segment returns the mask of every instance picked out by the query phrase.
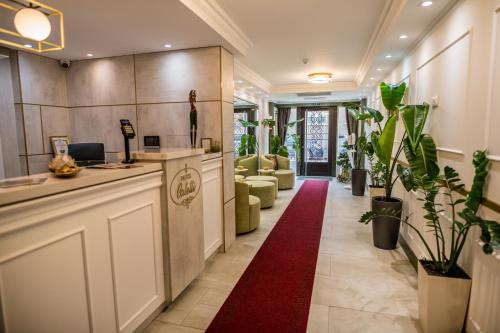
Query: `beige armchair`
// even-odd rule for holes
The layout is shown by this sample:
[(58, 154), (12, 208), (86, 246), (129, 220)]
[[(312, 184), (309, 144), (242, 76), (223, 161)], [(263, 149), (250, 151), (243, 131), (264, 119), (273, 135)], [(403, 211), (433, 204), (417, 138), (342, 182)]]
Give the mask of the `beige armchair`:
[(248, 170), (244, 176), (253, 176), (258, 175), (258, 163), (259, 161), (257, 155), (245, 155), (247, 156), (238, 157), (235, 161), (235, 168), (239, 167), (237, 166), (241, 166), (244, 168)]
[(250, 194), (250, 185), (243, 181), (235, 181), (235, 193), (236, 215), (236, 233), (239, 234), (248, 232), (254, 230), (259, 227), (260, 221), (260, 199)]
[[(278, 155), (263, 155), (260, 160), (261, 168), (265, 169), (266, 168), (273, 169), (274, 167), (275, 171), (274, 175), (278, 180), (278, 190), (290, 189), (294, 187), (295, 183), (295, 172), (290, 169), (290, 159)], [(271, 156), (276, 156), (277, 164), (276, 167), (273, 162), (269, 157), (273, 158)]]

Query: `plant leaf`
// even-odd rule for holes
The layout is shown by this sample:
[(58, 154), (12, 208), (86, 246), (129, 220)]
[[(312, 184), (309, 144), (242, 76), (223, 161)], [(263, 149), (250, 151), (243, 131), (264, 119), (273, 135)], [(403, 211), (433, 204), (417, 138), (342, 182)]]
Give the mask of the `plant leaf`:
[(393, 85), (382, 82), (380, 85), (381, 93), (381, 97), (385, 108), (389, 111), (389, 115), (392, 115), (392, 111), (396, 110), (401, 103), (405, 93), (406, 89), (406, 84), (407, 83), (403, 82), (398, 85)]
[(397, 173), (400, 179), (400, 180), (407, 191), (415, 190), (416, 186), (415, 181), (412, 173), (410, 168), (405, 167), (398, 163), (397, 168)]
[(419, 143), (425, 124), (428, 115), (429, 109), (429, 105), (425, 103), (422, 105), (407, 105), (400, 109), (402, 120), (406, 130), (407, 136), (411, 144), (412, 150), (415, 151)]
[(404, 143), (404, 149), (405, 155), (410, 165), (413, 175), (418, 178), (421, 177), (426, 176), (431, 180), (436, 178), (439, 174), (439, 167), (437, 163), (437, 159), (436, 146), (431, 136), (426, 134), (422, 134), (416, 150), (412, 150), (412, 145), (409, 137), (405, 138)]
[(387, 121), (381, 134), (373, 132), (372, 135), (372, 142), (375, 153), (380, 161), (385, 165), (389, 165), (391, 160), (396, 130), (397, 119), (395, 115), (390, 117)]

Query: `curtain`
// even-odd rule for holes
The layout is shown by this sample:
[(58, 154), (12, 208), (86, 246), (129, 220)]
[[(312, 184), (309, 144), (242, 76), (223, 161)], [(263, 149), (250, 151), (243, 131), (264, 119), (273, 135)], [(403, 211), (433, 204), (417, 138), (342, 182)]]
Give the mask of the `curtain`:
[(349, 113), (347, 108), (345, 108), (346, 116), (347, 128), (349, 136), (350, 135), (353, 133), (355, 133), (357, 137), (358, 133), (358, 121)]
[[(307, 152), (305, 152), (305, 149), (301, 149), (300, 163), (297, 167), (296, 171), (297, 175), (301, 175), (305, 174), (305, 166), (304, 161), (306, 157)], [(298, 123), (296, 132), (298, 136), (300, 136), (301, 143), (302, 147), (306, 147), (305, 146), (304, 127), (305, 121), (304, 122)], [(297, 117), (295, 118), (300, 119), (305, 118), (305, 114), (307, 109), (306, 107), (297, 107)]]
[(287, 130), (288, 129), (284, 126), (287, 125), (289, 121), (291, 111), (291, 107), (278, 107), (277, 122), (277, 134), (280, 138), (282, 146), (283, 145), (284, 145), (286, 138)]

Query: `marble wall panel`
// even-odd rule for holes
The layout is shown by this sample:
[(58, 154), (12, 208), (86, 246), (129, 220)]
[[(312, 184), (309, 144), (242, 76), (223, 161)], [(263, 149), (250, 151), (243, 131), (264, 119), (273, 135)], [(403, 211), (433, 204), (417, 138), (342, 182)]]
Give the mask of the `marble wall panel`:
[(43, 136), (43, 145), (44, 153), (49, 154), (53, 154), (53, 152), (50, 140), (50, 136), (67, 136), (71, 138), (70, 121), (69, 116), (69, 112), (68, 108), (62, 107), (57, 107), (41, 106), (41, 116)]
[[(136, 112), (136, 105), (123, 105), (121, 106), (82, 107), (70, 109), (70, 121), (72, 137), (72, 142), (76, 143), (80, 142), (100, 142), (104, 143), (106, 152), (119, 152), (124, 150), (124, 141), (120, 126), (119, 119), (129, 119), (133, 127), (137, 129)], [(130, 140), (130, 150), (138, 150), (138, 136)]]
[(223, 146), (222, 148), (224, 153), (229, 152), (234, 152), (234, 107), (232, 103), (222, 102), (222, 124), (223, 130), (222, 134), (223, 138), (222, 142)]
[(69, 104), (71, 106), (98, 106), (102, 105), (135, 104), (135, 98), (134, 60), (133, 56), (122, 56), (118, 57), (106, 58), (91, 60), (85, 60), (73, 62), (67, 73)]
[(135, 60), (137, 99), (138, 103), (188, 102), (189, 91), (194, 88), (197, 92), (197, 99), (201, 101), (220, 100), (221, 96), (220, 75), (220, 47), (211, 47), (207, 48), (201, 48), (184, 50), (136, 55)]
[(233, 55), (223, 48), (221, 48), (221, 74), (222, 100), (226, 102), (233, 103), (234, 95), (234, 62)]
[(36, 155), (28, 156), (29, 172), (30, 175), (49, 172), (48, 165), (48, 164), (52, 158), (52, 154), (44, 154), (40, 155)]
[(235, 214), (235, 200), (234, 198), (228, 202), (224, 204), (224, 251), (227, 251), (236, 238)]
[(26, 146), (24, 124), (22, 105), (20, 104), (15, 104), (16, 126), (17, 138), (18, 150), (20, 155), (26, 155)]
[(43, 145), (43, 137), (41, 117), (40, 107), (39, 105), (23, 104), (24, 123), (25, 137), (26, 141), (27, 155), (44, 154)]
[[(138, 119), (139, 125), (138, 130), (140, 137), (140, 147), (142, 150), (143, 144), (143, 137), (147, 135), (156, 135), (160, 136), (160, 143), (162, 147), (185, 147), (190, 144), (189, 135), (189, 117), (190, 107), (189, 103), (166, 103), (162, 104), (144, 104), (138, 105)], [(220, 102), (198, 102), (197, 105), (198, 122), (197, 145), (200, 146), (200, 140), (204, 137), (209, 137), (221, 141)]]
[(66, 71), (59, 64), (58, 60), (53, 59), (23, 52), (19, 52), (19, 56), (18, 60), (19, 64), (20, 82), (23, 103), (58, 106), (67, 106)]
[(224, 202), (228, 202), (229, 200), (233, 199), (235, 195), (234, 164), (234, 156), (233, 152), (223, 153), (223, 174)]

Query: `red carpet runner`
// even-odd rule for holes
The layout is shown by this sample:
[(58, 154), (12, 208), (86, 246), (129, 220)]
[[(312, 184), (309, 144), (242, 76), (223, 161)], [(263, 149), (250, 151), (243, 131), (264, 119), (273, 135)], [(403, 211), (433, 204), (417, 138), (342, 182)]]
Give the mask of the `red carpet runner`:
[(301, 187), (263, 244), (210, 325), (206, 332), (221, 333), (261, 333), (268, 332), (279, 333), (306, 332), (309, 309), (312, 291), (328, 187), (328, 182), (308, 180)]

